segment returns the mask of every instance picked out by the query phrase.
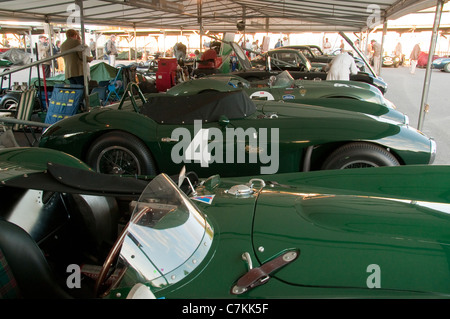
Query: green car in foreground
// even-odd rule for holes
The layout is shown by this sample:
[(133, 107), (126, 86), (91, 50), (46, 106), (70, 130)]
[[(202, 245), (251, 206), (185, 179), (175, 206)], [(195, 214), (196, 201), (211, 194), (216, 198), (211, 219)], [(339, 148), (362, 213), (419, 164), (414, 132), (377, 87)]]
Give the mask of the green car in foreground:
[(196, 172), (202, 177), (217, 174), (224, 176), (240, 176), (252, 174), (269, 174), (315, 170), (397, 165), (428, 164), (434, 161), (436, 146), (435, 142), (420, 132), (406, 125), (373, 115), (336, 109), (276, 101), (252, 101), (244, 91), (226, 92), (209, 92), (187, 96), (172, 96), (165, 94), (154, 96), (140, 106), (132, 103), (99, 108), (64, 119), (51, 126), (42, 134), (39, 146), (58, 150), (71, 154), (85, 162), (96, 171), (104, 173), (139, 175), (145, 174), (154, 175), (159, 173), (176, 174), (183, 165)]
[[(2, 202), (0, 224), (0, 241), (1, 265), (6, 271), (0, 273), (0, 296), (4, 298), (154, 298), (162, 299), (221, 298), (448, 298), (450, 294), (450, 270), (448, 266), (448, 247), (450, 243), (450, 200), (448, 192), (449, 166), (414, 166), (386, 167), (226, 178), (215, 175), (205, 179), (197, 179), (195, 173), (182, 171), (176, 176), (159, 175), (153, 178), (130, 178), (96, 173), (88, 169), (66, 166), (62, 157), (53, 163), (55, 151), (42, 149), (18, 149), (0, 150), (0, 173)], [(80, 166), (70, 157), (66, 165)], [(26, 154), (30, 160), (25, 163), (20, 161)]]

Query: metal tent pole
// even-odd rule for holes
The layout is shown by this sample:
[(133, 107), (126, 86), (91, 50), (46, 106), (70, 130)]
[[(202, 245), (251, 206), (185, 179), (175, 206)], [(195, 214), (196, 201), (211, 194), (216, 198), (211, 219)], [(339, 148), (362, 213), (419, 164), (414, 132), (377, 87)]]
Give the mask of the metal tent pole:
[[(87, 69), (89, 66), (87, 62), (86, 50), (82, 50), (83, 68), (84, 86), (85, 98), (84, 96), (85, 104), (85, 109), (88, 110), (90, 109), (89, 96), (89, 82), (87, 74)], [(76, 4), (79, 6), (80, 10), (80, 22), (81, 32), (80, 30), (81, 35), (82, 45), (84, 46), (86, 45), (85, 36), (84, 17), (83, 0), (75, 0)]]
[(387, 20), (385, 19), (383, 23), (383, 28), (381, 44), (380, 60), (377, 71), (376, 69), (377, 75), (380, 75), (381, 73), (383, 59), (383, 55), (385, 38), (387, 31)]
[(424, 121), (425, 113), (428, 112), (429, 106), (427, 103), (430, 83), (431, 75), (431, 70), (432, 58), (434, 54), (437, 40), (437, 33), (440, 23), (440, 21), (445, 0), (437, 0), (436, 10), (433, 28), (432, 38), (431, 40), (428, 58), (425, 77), (422, 96), (418, 124), (418, 129), (422, 130), (423, 125)]

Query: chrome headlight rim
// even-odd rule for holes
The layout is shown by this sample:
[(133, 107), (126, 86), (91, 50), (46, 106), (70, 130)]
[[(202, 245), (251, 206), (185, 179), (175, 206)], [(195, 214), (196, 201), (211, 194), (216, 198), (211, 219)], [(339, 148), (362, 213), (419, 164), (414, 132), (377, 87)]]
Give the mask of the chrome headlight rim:
[(433, 164), (435, 160), (436, 156), (437, 148), (436, 141), (432, 138), (430, 138), (430, 153), (431, 151), (430, 157), (429, 164)]

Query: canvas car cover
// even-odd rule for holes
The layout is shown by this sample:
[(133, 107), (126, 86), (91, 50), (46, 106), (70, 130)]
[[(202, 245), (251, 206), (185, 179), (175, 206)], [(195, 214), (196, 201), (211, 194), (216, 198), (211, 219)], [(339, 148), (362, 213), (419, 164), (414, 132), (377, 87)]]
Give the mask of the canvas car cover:
[[(90, 66), (90, 80), (99, 82), (103, 81), (107, 81), (111, 80), (115, 78), (117, 74), (119, 69), (108, 64), (104, 62), (100, 62)], [(51, 77), (47, 79), (47, 82), (52, 81), (58, 82), (62, 82), (66, 80), (65, 78), (65, 74), (63, 73), (58, 75)]]
[(24, 51), (25, 50), (14, 48), (12, 48), (7, 51), (1, 54), (0, 53), (0, 58), (3, 59), (10, 61), (13, 65), (26, 65), (31, 63), (32, 61), (32, 56), (31, 54)]
[(202, 120), (202, 122), (218, 122), (221, 116), (225, 116), (229, 119), (237, 119), (246, 117), (254, 113), (256, 109), (255, 105), (243, 90), (228, 92), (208, 92), (187, 96), (177, 96), (163, 95), (155, 97), (151, 97), (149, 101), (142, 106), (140, 112), (161, 124), (193, 124), (195, 120)]

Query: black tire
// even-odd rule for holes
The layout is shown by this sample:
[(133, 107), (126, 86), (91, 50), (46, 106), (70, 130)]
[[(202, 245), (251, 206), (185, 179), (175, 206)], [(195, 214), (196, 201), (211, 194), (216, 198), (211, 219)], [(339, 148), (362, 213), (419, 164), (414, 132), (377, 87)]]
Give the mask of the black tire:
[(9, 97), (2, 100), (2, 104), (1, 106), (2, 110), (12, 111), (16, 111), (17, 107), (17, 106), (19, 102), (17, 99), (10, 97)]
[(449, 73), (450, 71), (450, 63), (447, 63), (444, 67), (443, 69), (445, 73), (446, 72)]
[(364, 168), (367, 167), (394, 166), (401, 165), (395, 157), (395, 156), (382, 147), (373, 144), (361, 142), (355, 142), (342, 146), (336, 150), (327, 158), (322, 167), (323, 170), (336, 169)]
[(110, 132), (98, 138), (91, 146), (87, 154), (86, 163), (95, 171), (108, 174), (129, 175), (156, 175), (156, 167), (152, 155), (144, 143), (133, 135), (122, 132)]

